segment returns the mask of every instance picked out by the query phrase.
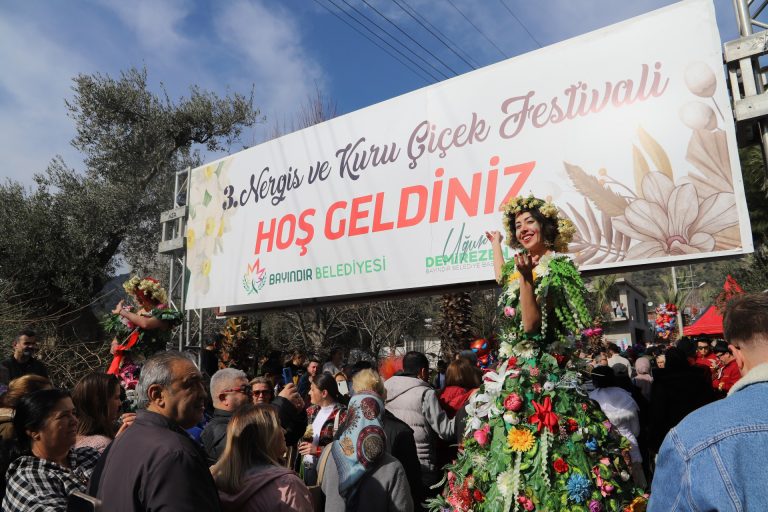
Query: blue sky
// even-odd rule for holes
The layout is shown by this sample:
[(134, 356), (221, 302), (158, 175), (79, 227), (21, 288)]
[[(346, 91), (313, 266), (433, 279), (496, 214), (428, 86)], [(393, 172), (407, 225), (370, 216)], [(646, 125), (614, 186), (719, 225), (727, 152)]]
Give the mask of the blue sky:
[[(70, 166), (81, 167), (80, 155), (68, 144), (74, 134), (73, 122), (66, 115), (64, 100), (72, 97), (71, 80), (77, 73), (114, 75), (132, 66), (146, 67), (153, 90), (164, 84), (173, 99), (185, 94), (192, 83), (223, 95), (230, 91), (248, 93), (254, 86), (255, 102), (268, 121), (244, 134), (243, 143), (251, 146), (264, 140), (272, 122), (289, 119), (317, 88), (338, 104), (339, 113), (347, 113), (433, 83), (435, 79), (409, 69), (336, 18), (325, 7), (348, 20), (339, 8), (358, 17), (360, 11), (402, 40), (448, 77), (470, 71), (470, 67), (414, 21), (401, 6), (409, 7), (429, 22), (469, 62), (484, 66), (615, 23), (672, 3), (667, 0), (246, 0), (217, 1), (189, 0), (86, 0), (74, 1), (10, 0), (0, 4), (0, 60), (5, 70), (0, 76), (0, 150), (4, 163), (0, 176), (31, 185), (33, 173), (42, 172), (53, 157), (61, 154)], [(722, 40), (734, 40), (738, 35), (731, 1), (715, 0)], [(435, 55), (429, 56), (376, 12), (373, 7)], [(439, 73), (411, 54), (420, 67), (439, 77)], [(454, 70), (449, 71), (438, 59)]]

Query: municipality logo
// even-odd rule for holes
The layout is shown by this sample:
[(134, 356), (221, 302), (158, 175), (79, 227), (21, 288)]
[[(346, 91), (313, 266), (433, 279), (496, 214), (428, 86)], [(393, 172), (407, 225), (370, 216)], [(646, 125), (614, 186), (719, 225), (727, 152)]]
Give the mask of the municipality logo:
[(265, 268), (260, 268), (260, 261), (258, 258), (253, 265), (248, 264), (247, 272), (243, 275), (242, 282), (242, 286), (248, 295), (258, 294), (261, 289), (265, 286), (267, 274)]

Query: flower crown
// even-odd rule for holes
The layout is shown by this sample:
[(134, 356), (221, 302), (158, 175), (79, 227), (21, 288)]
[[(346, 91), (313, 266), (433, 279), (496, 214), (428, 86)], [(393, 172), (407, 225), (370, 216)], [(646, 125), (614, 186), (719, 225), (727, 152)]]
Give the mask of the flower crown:
[(137, 276), (133, 276), (122, 284), (125, 292), (140, 299), (150, 301), (159, 304), (166, 304), (168, 299), (166, 290), (160, 285), (159, 281), (151, 277), (146, 277), (142, 279)]
[(518, 196), (513, 198), (503, 206), (504, 216), (504, 222), (508, 243), (511, 246), (514, 236), (514, 220), (517, 215), (525, 211), (538, 210), (542, 216), (555, 222), (557, 226), (557, 234), (553, 247), (556, 252), (564, 253), (568, 251), (568, 245), (573, 238), (575, 231), (575, 227), (569, 219), (559, 217), (560, 211), (553, 203), (529, 195), (528, 197)]

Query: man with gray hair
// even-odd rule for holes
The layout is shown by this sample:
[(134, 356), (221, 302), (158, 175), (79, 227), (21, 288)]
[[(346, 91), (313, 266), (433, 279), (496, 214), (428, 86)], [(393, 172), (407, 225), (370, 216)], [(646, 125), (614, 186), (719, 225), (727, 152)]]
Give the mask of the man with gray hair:
[(235, 410), (251, 401), (252, 392), (248, 382), (247, 375), (241, 370), (233, 368), (223, 368), (212, 375), (210, 383), (210, 391), (214, 409), (214, 413), (212, 418), (205, 427), (200, 436), (207, 455), (209, 464), (214, 464), (222, 453), (226, 444), (226, 432), (227, 426)]
[(217, 491), (209, 470), (205, 453), (184, 431), (202, 420), (206, 395), (200, 371), (188, 356), (174, 350), (153, 355), (143, 366), (137, 389), (139, 408), (134, 424), (107, 447), (91, 477), (90, 493), (103, 501), (103, 509), (112, 512), (134, 512), (154, 510), (172, 510), (177, 512), (208, 511), (220, 511)]

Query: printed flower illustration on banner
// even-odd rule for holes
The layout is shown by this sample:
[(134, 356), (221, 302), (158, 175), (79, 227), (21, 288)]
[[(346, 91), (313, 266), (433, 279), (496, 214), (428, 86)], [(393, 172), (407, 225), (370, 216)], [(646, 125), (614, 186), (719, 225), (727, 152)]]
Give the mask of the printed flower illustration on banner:
[(205, 294), (210, 290), (210, 274), (214, 264), (214, 256), (224, 252), (223, 235), (230, 230), (230, 219), (235, 209), (222, 210), (222, 205), (225, 200), (223, 190), (229, 184), (228, 169), (232, 159), (228, 159), (204, 167), (195, 171), (190, 178), (189, 216), (186, 235), (187, 241), (187, 265), (192, 275), (194, 291)]
[(632, 145), (634, 189), (612, 177), (608, 170), (600, 169), (595, 177), (579, 167), (565, 162), (565, 169), (573, 185), (584, 197), (583, 209), (570, 204), (569, 214), (577, 230), (570, 248), (579, 264), (594, 264), (636, 259), (685, 255), (738, 248), (741, 241), (726, 133), (717, 126), (725, 120), (714, 98), (717, 82), (714, 72), (703, 62), (694, 62), (687, 67), (684, 78), (687, 87), (696, 98), (682, 106), (679, 111), (680, 120), (692, 130), (685, 158), (694, 168), (685, 176), (676, 178), (669, 157), (661, 144), (640, 127), (637, 131), (638, 145)]
[(646, 175), (643, 179), (643, 194), (647, 199), (638, 199), (630, 203), (622, 216), (613, 219), (614, 227), (627, 236), (641, 242), (630, 247), (626, 257), (633, 259), (687, 254), (712, 251), (715, 247), (715, 239), (713, 235), (727, 228), (738, 224), (733, 193), (720, 192), (712, 195), (701, 201), (693, 184), (676, 185), (662, 173), (654, 172)]

